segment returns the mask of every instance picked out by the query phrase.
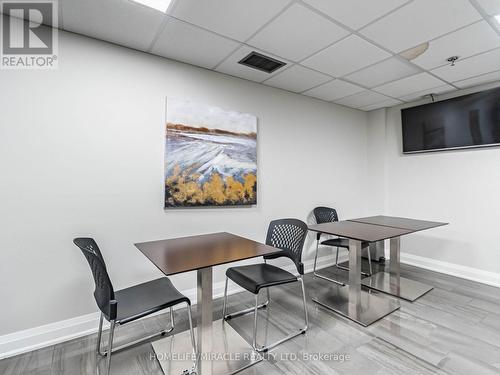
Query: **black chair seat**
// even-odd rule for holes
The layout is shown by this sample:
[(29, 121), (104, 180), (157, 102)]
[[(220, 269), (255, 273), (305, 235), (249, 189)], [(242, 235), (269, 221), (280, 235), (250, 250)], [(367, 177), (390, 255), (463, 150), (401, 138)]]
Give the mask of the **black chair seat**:
[[(332, 246), (334, 247), (349, 248), (349, 240), (344, 238), (336, 238), (334, 239), (329, 239), (321, 242), (322, 245)], [(362, 248), (364, 248), (369, 246), (369, 242), (362, 242)]]
[(322, 245), (324, 245), (336, 247), (349, 248), (349, 241), (348, 239), (340, 238), (337, 238), (333, 239), (329, 239), (321, 242)]
[(226, 272), (226, 276), (234, 282), (253, 294), (257, 294), (260, 289), (276, 285), (280, 285), (297, 281), (297, 277), (291, 273), (275, 266), (264, 263), (260, 264), (229, 268)]
[(180, 303), (183, 302), (190, 304), (190, 300), (179, 292), (174, 286), (168, 278), (161, 278), (120, 290), (115, 292), (115, 298), (117, 302), (117, 315), (116, 322), (120, 324), (124, 324)]

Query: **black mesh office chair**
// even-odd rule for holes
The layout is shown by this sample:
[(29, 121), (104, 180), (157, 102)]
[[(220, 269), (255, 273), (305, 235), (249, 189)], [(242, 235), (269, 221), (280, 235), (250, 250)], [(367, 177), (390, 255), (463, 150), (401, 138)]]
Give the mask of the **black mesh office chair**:
[[(196, 361), (196, 348), (191, 315), (191, 301), (176, 289), (168, 278), (164, 277), (120, 290), (115, 292), (109, 277), (103, 257), (95, 241), (91, 238), (77, 238), (72, 241), (81, 250), (88, 262), (92, 272), (95, 284), (94, 297), (101, 312), (97, 342), (97, 354), (101, 356), (107, 356), (107, 374), (109, 374), (111, 357), (111, 353), (148, 341), (158, 336), (163, 336), (174, 329), (174, 317), (172, 307), (178, 304), (185, 303), (187, 307), (193, 351), (195, 365), (191, 371), (195, 371)], [(136, 320), (170, 307), (170, 327), (156, 334), (148, 336), (113, 349), (113, 340), (115, 325), (122, 325)], [(101, 351), (101, 338), (104, 318), (110, 322), (108, 350), (103, 353)]]
[[(252, 345), (254, 349), (259, 352), (265, 352), (283, 342), (301, 334), (305, 333), (308, 327), (308, 320), (307, 309), (304, 285), (302, 277), (304, 273), (304, 268), (301, 258), (304, 243), (308, 229), (307, 225), (302, 221), (295, 219), (283, 219), (270, 222), (267, 234), (266, 244), (284, 250), (264, 257), (265, 263), (238, 267), (229, 268), (226, 272), (226, 278), (223, 309), (223, 321), (254, 311), (253, 341)], [(305, 326), (297, 331), (274, 343), (266, 346), (258, 346), (256, 341), (257, 331), (257, 323), (258, 309), (266, 306), (269, 302), (269, 287), (295, 282), (301, 283), (305, 320)], [(255, 307), (247, 309), (231, 314), (226, 315), (228, 278), (237, 284), (255, 295)], [(299, 277), (278, 267), (266, 263), (266, 260), (279, 258), (280, 257), (287, 257), (293, 261), (297, 269)], [(258, 305), (258, 296), (261, 289), (266, 289), (268, 299), (266, 303)]]
[[(327, 207), (317, 207), (312, 211), (318, 224), (338, 221), (338, 216), (335, 209)], [(342, 238), (333, 238), (321, 242), (322, 245), (336, 247), (336, 257), (335, 266), (340, 269), (349, 271), (349, 268), (338, 265), (338, 260), (339, 248), (344, 248), (349, 250), (349, 240)], [(317, 233), (317, 243), (313, 271), (314, 276), (343, 286), (346, 284), (341, 282), (340, 282), (331, 278), (318, 273), (316, 270), (318, 252), (320, 241), (321, 233)], [(369, 274), (362, 272), (363, 275), (371, 277), (372, 273), (371, 256), (368, 242), (362, 242), (362, 249), (367, 249), (370, 273)]]

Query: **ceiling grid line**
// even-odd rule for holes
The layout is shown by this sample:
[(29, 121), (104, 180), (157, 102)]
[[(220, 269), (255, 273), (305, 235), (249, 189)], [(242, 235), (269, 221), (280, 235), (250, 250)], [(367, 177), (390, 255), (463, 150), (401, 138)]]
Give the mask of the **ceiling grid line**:
[[(337, 78), (364, 88), (370, 91), (377, 92), (371, 88), (361, 85), (358, 83), (346, 79), (347, 76), (371, 67), (391, 58), (395, 58), (404, 63), (409, 64), (419, 72), (424, 74), (424, 72), (445, 83), (457, 89), (458, 87), (431, 72), (432, 69), (425, 69), (414, 63), (410, 60), (406, 59), (399, 55), (401, 52), (396, 52), (383, 46), (360, 32), (362, 30), (417, 0), (410, 0), (387, 13), (386, 13), (356, 30), (351, 28), (301, 0), (295, 0), (296, 2), (304, 5), (315, 12), (341, 27), (349, 31), (352, 33), (342, 39), (345, 39), (351, 35), (355, 35), (383, 50), (392, 55), (384, 60), (376, 62), (344, 75), (337, 76)], [(481, 20), (477, 20), (468, 24), (467, 24), (443, 34), (441, 34), (427, 41), (428, 43), (466, 28), (474, 24), (483, 21)], [(312, 69), (302, 64), (302, 62), (341, 41), (341, 39), (319, 50), (297, 63), (303, 66), (310, 69)], [(385, 82), (385, 84), (397, 81), (398, 79)], [(312, 87), (302, 92), (305, 92), (315, 87)], [(405, 49), (407, 50), (415, 47), (415, 46)], [(488, 52), (489, 51), (484, 51), (481, 53)], [(395, 99), (402, 100), (398, 98), (392, 98)], [(317, 71), (320, 72), (325, 74), (325, 72)], [(440, 65), (445, 66), (446, 64)]]
[[(498, 73), (500, 78), (500, 69), (497, 70), (485, 73), (477, 74), (479, 75), (469, 77), (465, 79), (457, 81), (454, 83), (459, 83), (465, 81), (474, 79), (482, 77), (487, 75), (494, 74)], [(480, 84), (484, 84), (488, 83), (492, 84), (497, 82), (494, 81), (490, 81), (492, 82), (483, 82)], [(466, 86), (468, 88), (473, 86)], [(462, 90), (465, 87), (461, 87)], [(500, 84), (500, 80), (498, 83)]]
[(500, 24), (496, 25), (495, 24), (496, 21), (494, 21), (492, 16), (489, 15), (477, 1), (478, 0), (469, 0), (470, 4), (475, 8), (482, 17), (499, 36), (500, 36)]
[[(413, 63), (409, 60), (403, 58), (397, 53), (383, 46), (360, 33), (360, 31), (384, 18), (417, 0), (411, 0), (407, 2), (387, 13), (379, 17), (375, 20), (367, 24), (356, 30), (349, 27), (348, 26), (338, 22), (333, 18), (306, 3), (301, 0), (295, 0), (304, 4), (312, 10), (322, 15), (328, 19), (351, 32), (347, 39), (351, 35), (355, 35), (390, 54), (391, 56), (384, 60), (376, 62), (344, 75), (337, 77), (347, 82), (366, 88), (366, 90), (376, 93), (379, 93), (369, 88), (348, 80), (344, 78), (349, 75), (371, 67), (381, 62), (394, 57), (403, 62), (409, 64), (421, 73), (426, 72), (423, 68)], [(307, 59), (321, 52), (320, 50), (298, 63), (300, 64)], [(401, 101), (401, 99), (395, 98), (389, 96), (387, 97)], [(339, 42), (338, 41), (323, 49), (323, 50)], [(441, 80), (439, 77), (434, 77), (436, 78)]]
[(147, 52), (152, 53), (152, 51), (154, 47), (161, 35), (164, 31), (170, 18), (168, 15), (165, 15), (165, 16), (150, 44), (149, 45), (148, 49), (147, 47)]
[[(260, 27), (256, 31), (243, 41), (240, 41), (241, 45), (239, 48), (244, 45), (248, 45), (245, 43), (252, 38), (268, 25), (272, 22), (282, 14), (295, 3), (293, 2), (295, 1), (291, 1), (277, 14), (270, 19), (270, 20)], [(228, 55), (224, 58), (212, 69), (216, 69), (230, 57), (234, 52), (234, 50), (232, 53)]]
[[(456, 90), (473, 83), (476, 77), (479, 81), (499, 79), (492, 69), (500, 54), (494, 51), (500, 49), (500, 25), (493, 19), (491, 8), (484, 9), (482, 0), (440, 0), (440, 5), (429, 0), (382, 0), (366, 3), (356, 0), (347, 5), (339, 0), (254, 0), (250, 3), (240, 0), (219, 0), (216, 7), (201, 4), (196, 0), (174, 0), (167, 12), (159, 13), (135, 0), (110, 0), (107, 6), (96, 0), (59, 0), (59, 28), (148, 53), (200, 66), (204, 68), (326, 101), (355, 108), (373, 108), (379, 102), (391, 106), (395, 102), (411, 102), (433, 90), (434, 84), (437, 93)], [(286, 62), (284, 67), (268, 75), (239, 65), (238, 61), (253, 49)], [(421, 58), (405, 59), (400, 53), (412, 49), (411, 45), (423, 38), (430, 47)], [(448, 70), (444, 55), (454, 52), (456, 43), (458, 56), (462, 55), (457, 64), (466, 63), (461, 69), (454, 72)], [(417, 21), (427, 18), (426, 12), (431, 12), (429, 23)], [(481, 43), (473, 43), (474, 38), (480, 38)], [(424, 35), (417, 34), (419, 29), (425, 31)]]
[[(369, 91), (374, 91), (367, 87), (344, 79), (342, 78), (355, 72), (348, 73), (342, 76), (334, 76), (328, 73), (320, 71), (311, 67), (303, 65), (302, 62), (303, 62), (315, 55), (350, 37), (351, 35), (355, 35), (380, 48), (385, 50), (386, 49), (368, 40), (362, 35), (355, 30), (331, 17), (301, 0), (293, 0), (294, 3), (300, 4), (333, 23), (349, 32), (349, 34), (312, 53), (301, 60), (297, 61), (296, 63), (304, 68), (312, 70), (329, 76), (337, 79), (341, 78), (345, 81), (363, 88)], [(389, 12), (384, 14), (376, 19), (374, 22), (385, 17), (412, 2), (416, 0), (410, 0)], [(305, 92), (332, 81), (328, 81), (313, 87), (311, 87), (301, 92)], [(380, 60), (374, 63), (366, 66), (356, 71), (362, 70), (381, 62)], [(391, 55), (387, 59), (394, 57), (394, 53), (389, 50), (385, 51)], [(274, 78), (274, 76), (260, 82), (265, 84), (267, 80)], [(265, 52), (271, 53), (269, 50)], [(419, 66), (418, 70), (422, 70)], [(332, 103), (335, 101), (327, 101)], [(281, 72), (276, 75), (282, 74)]]

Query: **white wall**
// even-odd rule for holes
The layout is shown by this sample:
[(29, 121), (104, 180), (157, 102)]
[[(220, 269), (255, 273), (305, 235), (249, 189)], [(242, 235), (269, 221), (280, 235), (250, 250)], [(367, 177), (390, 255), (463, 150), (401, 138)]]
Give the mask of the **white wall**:
[(387, 172), (386, 159), (386, 109), (380, 109), (368, 113), (368, 137), (367, 160), (367, 175), (366, 184), (368, 188), (367, 196), (369, 209), (374, 215), (384, 213), (386, 209)]
[[(154, 266), (132, 245), (136, 242), (218, 231), (226, 231), (263, 241), (269, 220), (282, 217), (295, 217), (305, 220), (313, 207), (320, 204), (334, 205), (345, 218), (367, 214), (367, 114), (334, 105), (71, 34), (61, 32), (59, 69), (55, 71), (0, 71), (0, 190), (1, 204), (0, 227), (1, 238), (0, 267), (0, 335), (80, 316), (97, 311), (92, 296), (93, 284), (88, 266), (71, 239), (78, 236), (94, 236), (102, 248), (116, 289), (161, 276)], [(258, 161), (259, 165), (258, 205), (252, 208), (208, 209), (163, 211), (163, 164), (165, 96), (172, 96), (216, 105), (225, 108), (255, 114), (259, 119)], [(182, 291), (195, 288), (195, 274), (172, 276), (173, 283)], [(219, 268), (214, 281), (222, 281), (224, 270)], [(313, 255), (308, 247), (305, 258)]]
[[(17, 350), (28, 342), (37, 344), (75, 333), (76, 326), (95, 327), (95, 304), (92, 298), (93, 285), (88, 267), (72, 240), (75, 236), (93, 236), (101, 243), (116, 289), (161, 276), (160, 272), (134, 248), (134, 242), (227, 230), (262, 242), (269, 220), (281, 217), (295, 217), (308, 220), (315, 205), (335, 206), (343, 218), (382, 213), (451, 222), (449, 226), (408, 236), (402, 240), (403, 258), (431, 268), (468, 276), (500, 275), (500, 255), (496, 239), (496, 226), (499, 222), (500, 148), (483, 149), (402, 156), (400, 107), (364, 113), (71, 34), (60, 32), (60, 68), (55, 71), (0, 71), (0, 206), (0, 249), (0, 351)], [(188, 99), (255, 114), (259, 119), (259, 204), (251, 208), (205, 209), (163, 211), (163, 164), (165, 96)], [(172, 276), (175, 286), (188, 293), (195, 287), (195, 274)], [(223, 280), (224, 267), (219, 267), (215, 275), (216, 284)], [(312, 259), (312, 237), (305, 251), (305, 259)]]
[[(500, 222), (500, 147), (406, 155), (402, 154), (400, 106), (386, 110), (385, 147), (380, 147), (382, 133), (369, 141), (378, 145), (378, 149), (385, 148), (385, 212), (390, 215), (411, 217), (449, 222), (448, 226), (406, 236), (402, 240), (402, 259), (412, 263), (461, 276), (496, 284), (500, 283), (500, 257), (498, 237), (498, 226)], [(372, 121), (374, 114), (370, 114), (370, 126), (376, 124), (379, 128), (381, 123)], [(473, 90), (468, 90), (452, 94), (454, 96), (466, 94)]]

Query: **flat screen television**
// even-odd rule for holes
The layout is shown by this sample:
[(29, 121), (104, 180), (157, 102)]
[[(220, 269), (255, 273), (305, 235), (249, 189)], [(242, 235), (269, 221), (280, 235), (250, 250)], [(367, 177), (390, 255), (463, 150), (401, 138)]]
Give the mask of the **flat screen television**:
[(496, 146), (500, 145), (500, 88), (489, 90), (445, 100), (439, 102), (402, 109), (402, 129), (403, 153), (413, 153), (479, 147)]

